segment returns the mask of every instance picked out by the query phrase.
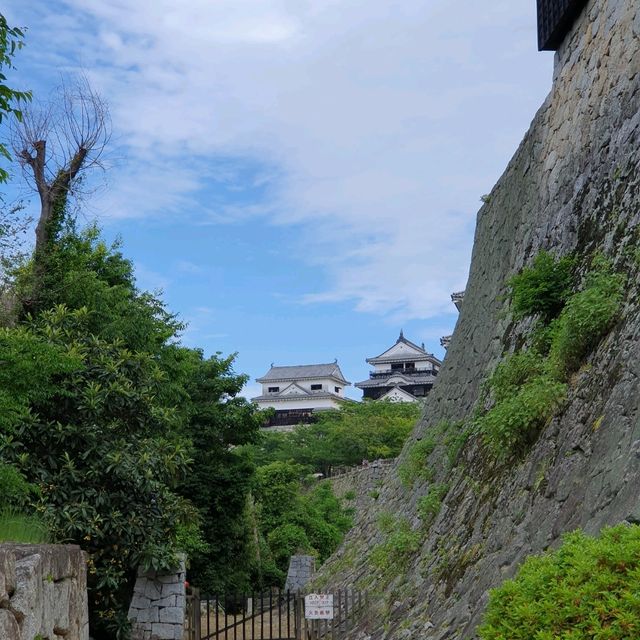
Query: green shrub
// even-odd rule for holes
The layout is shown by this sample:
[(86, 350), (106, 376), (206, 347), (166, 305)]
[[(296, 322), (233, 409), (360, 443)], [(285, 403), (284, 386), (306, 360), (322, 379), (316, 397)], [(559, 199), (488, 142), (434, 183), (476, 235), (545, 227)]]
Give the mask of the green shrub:
[(545, 251), (540, 251), (530, 267), (526, 267), (518, 274), (512, 277), (508, 282), (509, 294), (512, 304), (512, 309), (516, 318), (540, 314), (543, 318), (550, 319), (558, 315), (571, 292), (573, 278), (572, 273), (576, 261), (572, 256), (565, 256), (558, 259)]
[(398, 473), (400, 480), (405, 487), (410, 488), (419, 479), (431, 481), (433, 477), (433, 470), (427, 465), (427, 458), (435, 449), (437, 442), (434, 436), (431, 435), (415, 442), (410, 448), (404, 462), (399, 466)]
[(441, 508), (443, 500), (448, 490), (448, 484), (438, 483), (429, 487), (427, 494), (423, 496), (418, 500), (417, 509), (418, 515), (425, 525), (431, 523), (437, 516)]
[(276, 527), (270, 531), (267, 537), (268, 543), (276, 565), (282, 569), (287, 567), (291, 556), (297, 553), (311, 553), (313, 549), (305, 530), (299, 526), (291, 523), (287, 523)]
[(387, 535), (391, 533), (394, 529), (396, 524), (396, 519), (388, 512), (384, 511), (379, 514), (377, 520), (378, 529), (384, 534)]
[(544, 357), (532, 349), (507, 356), (500, 362), (486, 384), (487, 388), (491, 393), (495, 402), (499, 403), (514, 396), (525, 383), (544, 371)]
[(37, 493), (37, 486), (27, 482), (23, 474), (14, 466), (0, 462), (0, 497), (3, 506), (14, 506), (23, 507), (28, 501), (30, 495)]
[(346, 500), (350, 501), (355, 499), (356, 497), (356, 493), (354, 490), (350, 490), (344, 493), (343, 499)]
[(560, 315), (551, 328), (550, 366), (555, 375), (564, 378), (579, 368), (584, 359), (597, 345), (602, 338), (611, 328), (618, 316), (621, 308), (624, 283), (624, 277), (620, 274), (612, 273), (607, 263), (600, 259), (596, 259), (594, 271), (588, 276), (585, 288), (571, 297)]
[(597, 539), (578, 531), (565, 535), (562, 546), (555, 552), (527, 558), (514, 579), (491, 591), (488, 608), (478, 632), (482, 640), (628, 640), (640, 638), (640, 594), (637, 589), (640, 573), (640, 527), (621, 525), (605, 529)]
[(467, 425), (461, 421), (456, 423), (452, 423), (446, 431), (444, 435), (444, 444), (446, 448), (447, 461), (449, 470), (453, 469), (457, 464), (461, 452), (469, 438), (472, 434), (474, 430), (472, 425)]
[(540, 429), (551, 419), (566, 397), (567, 385), (557, 381), (548, 376), (542, 375), (534, 378), (513, 391), (512, 395), (506, 396), (491, 409), (477, 420), (477, 425), (485, 444), (497, 458), (507, 458), (510, 454), (520, 452), (535, 439)]
[(412, 556), (419, 550), (421, 537), (419, 532), (412, 530), (408, 521), (404, 519), (396, 520), (392, 518), (391, 522), (386, 522), (380, 528), (386, 537), (385, 541), (378, 545), (371, 551), (370, 560), (373, 566), (381, 570), (387, 579), (399, 575), (405, 571)]

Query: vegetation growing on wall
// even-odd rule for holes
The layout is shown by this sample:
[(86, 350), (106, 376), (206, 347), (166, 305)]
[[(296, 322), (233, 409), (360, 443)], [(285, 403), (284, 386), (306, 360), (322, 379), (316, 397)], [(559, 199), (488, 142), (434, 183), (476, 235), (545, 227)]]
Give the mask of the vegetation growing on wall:
[(431, 485), (428, 489), (427, 493), (418, 500), (417, 512), (424, 525), (429, 525), (437, 516), (442, 506), (442, 502), (448, 490), (448, 485), (443, 483), (437, 483)]
[(572, 256), (564, 256), (558, 259), (545, 251), (540, 251), (534, 259), (530, 267), (526, 267), (519, 273), (511, 278), (508, 283), (510, 291), (511, 305), (514, 316), (520, 319), (527, 316), (540, 315), (545, 322), (551, 320), (559, 314), (572, 292), (573, 282), (573, 270), (577, 260)]
[(531, 329), (522, 349), (504, 357), (484, 385), (485, 394), (473, 416), (466, 421), (453, 423), (443, 421), (429, 428), (421, 439), (412, 444), (398, 470), (399, 478), (405, 487), (410, 488), (420, 481), (426, 483), (426, 493), (418, 499), (417, 514), (427, 525), (437, 517), (448, 485), (441, 483), (432, 484), (437, 476), (444, 479), (446, 473), (459, 464), (460, 454), (469, 438), (475, 434), (494, 459), (504, 461), (523, 454), (536, 439), (540, 431), (564, 404), (571, 381), (571, 376), (612, 327), (620, 313), (625, 278), (614, 271), (608, 261), (598, 254), (588, 262), (580, 282), (577, 275), (578, 260), (573, 257), (556, 258), (542, 251), (529, 266), (509, 281), (509, 297), (516, 317), (535, 316)]
[(377, 524), (384, 537), (384, 541), (374, 547), (371, 552), (369, 558), (372, 565), (381, 571), (384, 582), (388, 582), (404, 572), (407, 568), (412, 558), (419, 551), (421, 539), (420, 532), (412, 529), (410, 523), (404, 518), (395, 518), (387, 513), (382, 513)]
[(437, 445), (437, 440), (434, 433), (429, 433), (419, 440), (412, 444), (407, 453), (405, 460), (398, 466), (398, 475), (403, 485), (408, 488), (412, 487), (417, 480), (431, 481), (433, 479), (434, 471), (428, 464), (427, 460)]
[(555, 260), (547, 254), (541, 253), (529, 268), (510, 280), (510, 295), (513, 305), (520, 314), (537, 314), (538, 322), (531, 337), (531, 347), (503, 359), (485, 384), (492, 406), (477, 418), (476, 426), (489, 450), (498, 458), (506, 458), (523, 452), (535, 438), (541, 429), (563, 404), (567, 392), (570, 375), (580, 367), (585, 358), (611, 328), (621, 309), (624, 280), (622, 275), (613, 272), (609, 263), (600, 254), (594, 257), (581, 288), (571, 294), (567, 293), (567, 279), (575, 263), (575, 259), (563, 258)]
[(406, 488), (410, 488), (419, 480), (431, 482), (435, 475), (435, 468), (428, 463), (428, 459), (438, 446), (443, 446), (443, 461), (446, 457), (446, 466), (448, 470), (456, 466), (460, 452), (473, 431), (463, 421), (453, 422), (445, 420), (430, 428), (424, 436), (411, 445), (403, 462), (399, 465), (398, 474), (402, 483)]
[(640, 573), (640, 527), (623, 524), (603, 530), (597, 539), (578, 531), (564, 535), (562, 546), (557, 551), (527, 558), (514, 579), (491, 591), (488, 608), (478, 632), (481, 640), (519, 640), (567, 638), (573, 640), (631, 640), (640, 637), (640, 598), (637, 587)]

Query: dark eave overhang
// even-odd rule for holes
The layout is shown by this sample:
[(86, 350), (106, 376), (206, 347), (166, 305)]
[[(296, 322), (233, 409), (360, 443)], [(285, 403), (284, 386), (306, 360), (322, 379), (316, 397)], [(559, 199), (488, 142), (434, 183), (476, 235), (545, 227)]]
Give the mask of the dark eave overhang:
[(554, 51), (558, 49), (567, 35), (576, 19), (586, 4), (588, 0), (537, 0), (538, 34), (538, 50), (543, 51)]

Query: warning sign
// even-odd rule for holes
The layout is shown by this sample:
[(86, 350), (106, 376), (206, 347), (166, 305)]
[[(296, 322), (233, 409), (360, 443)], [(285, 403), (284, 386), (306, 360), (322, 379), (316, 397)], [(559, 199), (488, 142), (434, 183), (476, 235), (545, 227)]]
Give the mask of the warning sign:
[(334, 615), (333, 608), (333, 594), (310, 594), (305, 597), (305, 619), (333, 619)]

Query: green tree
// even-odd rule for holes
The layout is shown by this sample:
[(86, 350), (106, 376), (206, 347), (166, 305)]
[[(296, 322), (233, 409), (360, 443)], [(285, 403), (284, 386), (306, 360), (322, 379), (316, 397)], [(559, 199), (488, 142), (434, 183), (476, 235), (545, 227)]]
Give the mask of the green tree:
[(282, 585), (291, 555), (298, 553), (307, 553), (317, 556), (320, 562), (326, 560), (339, 545), (352, 522), (350, 511), (344, 509), (339, 499), (335, 496), (329, 483), (323, 483), (308, 487), (300, 480), (304, 467), (288, 462), (276, 461), (257, 469), (255, 495), (258, 508), (259, 534), (266, 543), (266, 555), (262, 562), (267, 567), (263, 572), (268, 584)]
[(179, 491), (197, 508), (201, 521), (202, 538), (206, 545), (191, 557), (189, 578), (192, 583), (209, 593), (246, 592), (250, 587), (252, 576), (256, 569), (252, 525), (248, 511), (248, 503), (255, 467), (239, 446), (256, 441), (263, 418), (253, 405), (238, 396), (248, 377), (233, 372), (233, 356), (223, 358), (218, 355), (205, 360), (200, 351), (182, 349), (181, 357), (187, 361), (188, 377), (185, 384), (187, 408), (183, 431), (191, 442), (190, 455), (193, 461), (188, 474), (179, 485)]
[[(22, 112), (20, 108), (20, 104), (31, 100), (31, 92), (15, 90), (8, 86), (6, 72), (13, 67), (14, 54), (24, 46), (24, 31), (19, 28), (9, 26), (4, 15), (0, 14), (0, 125), (8, 117), (13, 117), (20, 121), (22, 117)], [(5, 143), (0, 142), (0, 153), (7, 161), (12, 159)], [(0, 182), (6, 182), (9, 176), (8, 171), (0, 167)]]
[(290, 461), (306, 466), (309, 471), (321, 472), (328, 476), (334, 466), (352, 466), (361, 464), (363, 459), (372, 460), (397, 456), (420, 414), (420, 405), (411, 403), (376, 402), (349, 403), (340, 409), (318, 413), (318, 422), (310, 425), (302, 425), (287, 433), (266, 433), (258, 446), (252, 448), (252, 454), (259, 465), (275, 460)]
[[(126, 610), (136, 566), (170, 566), (178, 550), (187, 550), (195, 557), (192, 569), (197, 580), (248, 581), (250, 552), (246, 507), (253, 467), (234, 446), (252, 441), (260, 423), (255, 407), (237, 397), (245, 378), (232, 372), (233, 358), (204, 358), (200, 351), (184, 348), (178, 342), (182, 326), (158, 298), (137, 289), (131, 264), (116, 246), (106, 246), (95, 228), (77, 232), (74, 225), (62, 220), (50, 242), (45, 288), (37, 306), (14, 327), (0, 331), (0, 391), (0, 459), (13, 464), (41, 490), (35, 505), (50, 523), (54, 539), (76, 542), (91, 554), (89, 574), (92, 636), (101, 639), (126, 634)], [(29, 296), (30, 275), (35, 268), (33, 260), (18, 269), (17, 295)]]
[[(62, 362), (40, 376), (38, 388), (20, 390), (20, 365), (15, 359), (6, 376), (12, 373), (25, 410), (13, 412), (19, 418), (1, 432), (0, 454), (40, 487), (37, 510), (46, 517), (55, 540), (78, 543), (91, 554), (89, 577), (93, 637), (111, 637), (127, 608), (131, 575), (139, 564), (157, 567), (175, 564), (177, 525), (187, 513), (184, 503), (170, 488), (186, 470), (188, 461), (186, 445), (174, 432), (175, 411), (157, 402), (157, 393), (165, 377), (153, 355), (128, 350), (120, 341), (108, 342), (87, 331), (87, 309), (72, 311), (59, 306), (15, 330), (5, 330), (6, 340), (0, 344), (0, 360), (30, 344), (34, 353), (62, 353)], [(14, 347), (13, 334), (19, 339), (18, 349)]]

